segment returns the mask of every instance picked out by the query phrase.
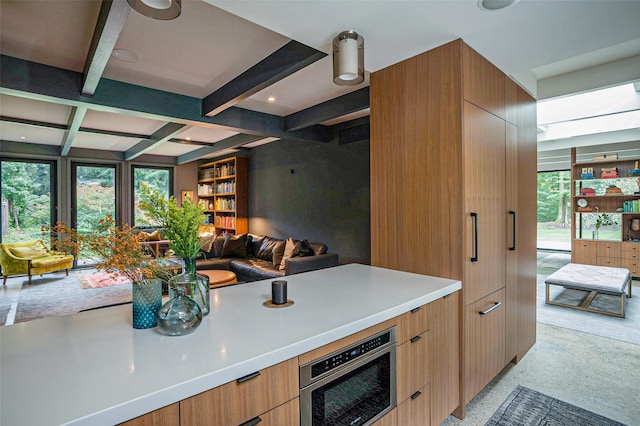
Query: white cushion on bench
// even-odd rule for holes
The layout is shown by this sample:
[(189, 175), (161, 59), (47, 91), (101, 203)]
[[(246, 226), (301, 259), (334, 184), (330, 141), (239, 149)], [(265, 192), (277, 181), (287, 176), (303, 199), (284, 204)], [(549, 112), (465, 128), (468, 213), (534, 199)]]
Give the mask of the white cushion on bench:
[(630, 278), (630, 273), (628, 269), (589, 265), (569, 263), (547, 277), (545, 284), (559, 285), (576, 289), (580, 289), (590, 291), (595, 291), (619, 295), (624, 293), (627, 284)]

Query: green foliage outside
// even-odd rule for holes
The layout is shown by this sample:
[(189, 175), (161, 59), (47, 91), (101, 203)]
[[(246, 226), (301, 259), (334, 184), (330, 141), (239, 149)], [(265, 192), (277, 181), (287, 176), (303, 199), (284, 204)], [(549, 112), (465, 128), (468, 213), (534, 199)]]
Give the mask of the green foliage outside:
[(539, 248), (557, 248), (570, 249), (571, 243), (571, 216), (570, 171), (555, 171), (553, 172), (539, 172), (537, 176), (538, 185), (537, 198), (537, 212), (538, 230), (537, 239)]

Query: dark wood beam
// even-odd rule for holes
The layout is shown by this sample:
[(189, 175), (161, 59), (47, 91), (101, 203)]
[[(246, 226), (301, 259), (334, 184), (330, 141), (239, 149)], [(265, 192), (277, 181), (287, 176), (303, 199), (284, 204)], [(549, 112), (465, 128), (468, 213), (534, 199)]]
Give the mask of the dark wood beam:
[(74, 107), (70, 115), (68, 123), (68, 129), (65, 131), (64, 140), (62, 144), (61, 156), (67, 156), (71, 148), (73, 142), (80, 128), (80, 126), (87, 112), (87, 107)]
[(265, 137), (274, 137), (301, 142), (310, 141), (328, 142), (331, 138), (330, 127), (318, 125), (296, 131), (285, 131), (283, 117), (232, 107), (213, 117), (203, 117), (201, 99), (115, 81), (103, 78), (93, 97), (81, 96), (82, 74), (67, 70), (7, 56), (0, 54), (0, 94), (4, 94), (73, 106), (85, 106), (92, 110), (115, 113), (124, 113), (135, 116), (170, 122), (180, 122), (189, 124), (193, 122), (214, 125), (228, 130)]
[(339, 130), (339, 144), (345, 144), (362, 141), (370, 139), (370, 125), (371, 124), (367, 123)]
[(90, 47), (85, 63), (83, 75), (83, 84), (81, 93), (86, 96), (93, 96), (102, 76), (107, 63), (131, 9), (126, 0), (103, 0)]
[(125, 162), (136, 158), (157, 146), (167, 141), (191, 127), (187, 125), (179, 123), (168, 123), (156, 131), (148, 138), (140, 142), (125, 152), (124, 157)]
[(326, 56), (327, 54), (293, 40), (282, 47), (219, 89), (204, 98), (202, 104), (203, 115), (212, 116), (217, 114), (275, 83), (287, 77), (305, 67)]
[(177, 160), (177, 164), (184, 164), (198, 159), (210, 154), (228, 149), (238, 148), (246, 144), (259, 140), (264, 138), (258, 136), (242, 134), (238, 134), (217, 142), (209, 147), (203, 147), (185, 154), (178, 156)]
[(370, 107), (369, 87), (365, 87), (360, 89), (316, 105), (284, 117), (284, 128), (288, 131), (297, 130), (311, 126), (322, 122), (366, 109)]
[(29, 126), (34, 127), (48, 128), (58, 130), (68, 130), (68, 126), (63, 124), (52, 123), (26, 119), (12, 117), (0, 115), (0, 122), (4, 122), (17, 124)]

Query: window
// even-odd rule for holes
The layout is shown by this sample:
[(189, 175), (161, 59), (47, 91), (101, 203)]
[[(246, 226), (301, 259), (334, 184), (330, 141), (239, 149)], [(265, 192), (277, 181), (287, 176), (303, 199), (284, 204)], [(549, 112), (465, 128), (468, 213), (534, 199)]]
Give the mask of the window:
[(539, 249), (571, 250), (571, 197), (570, 193), (571, 183), (569, 170), (561, 170), (563, 171), (539, 172), (538, 174), (537, 235), (537, 245)]
[(7, 243), (28, 241), (42, 238), (41, 226), (51, 226), (54, 221), (55, 205), (55, 184), (54, 161), (1, 160), (0, 165), (0, 193), (1, 203), (0, 220), (1, 226), (0, 241)]
[(154, 190), (165, 195), (168, 199), (172, 194), (172, 168), (150, 167), (145, 167), (133, 166), (133, 176), (132, 180), (133, 188), (132, 192), (133, 198), (133, 220), (134, 226), (157, 226), (158, 224), (154, 223), (139, 210), (140, 192), (140, 185), (143, 183), (150, 186)]

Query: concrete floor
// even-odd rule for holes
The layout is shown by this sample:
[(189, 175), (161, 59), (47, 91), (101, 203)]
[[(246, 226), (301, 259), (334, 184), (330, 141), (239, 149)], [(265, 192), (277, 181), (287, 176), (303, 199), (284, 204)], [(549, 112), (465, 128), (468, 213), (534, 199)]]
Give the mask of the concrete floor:
[(517, 385), (521, 385), (628, 425), (640, 425), (640, 346), (632, 344), (538, 323), (537, 342), (525, 357), (516, 365), (510, 364), (467, 405), (467, 416), (463, 421), (451, 416), (442, 425), (484, 425), (491, 416)]

